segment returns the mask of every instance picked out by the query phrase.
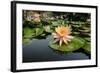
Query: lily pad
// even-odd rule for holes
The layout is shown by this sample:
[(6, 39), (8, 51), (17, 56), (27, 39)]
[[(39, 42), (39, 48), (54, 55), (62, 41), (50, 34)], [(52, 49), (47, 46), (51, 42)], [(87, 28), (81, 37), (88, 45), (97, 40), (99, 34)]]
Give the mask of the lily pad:
[(24, 38), (31, 38), (33, 34), (34, 36), (35, 32), (33, 29), (32, 29), (28, 27), (25, 27), (23, 30), (24, 34)]
[(79, 25), (72, 25), (72, 26), (77, 28), (81, 26)]
[(32, 40), (29, 39), (23, 39), (23, 44), (27, 44)]
[(52, 26), (58, 26), (59, 25), (57, 21), (52, 21)]
[(73, 32), (73, 34), (78, 35), (81, 33), (79, 32)]
[(41, 35), (44, 31), (44, 29), (42, 28), (33, 28), (25, 27), (23, 30), (24, 34), (24, 38), (28, 38), (26, 39), (34, 37)]
[(84, 46), (85, 42), (85, 40), (81, 38), (77, 37), (74, 37), (71, 42), (67, 43), (69, 44), (65, 44), (63, 43), (60, 47), (58, 43), (54, 43), (54, 40), (50, 41), (49, 44), (49, 45), (52, 49), (64, 52), (70, 52), (75, 51), (79, 49)]
[(44, 29), (42, 28), (35, 28), (35, 36), (37, 36), (43, 33), (44, 31)]
[(91, 38), (89, 37), (85, 37), (84, 39), (89, 42), (91, 41)]
[(84, 46), (82, 48), (86, 51), (84, 52), (91, 53), (91, 47), (90, 42), (86, 42)]
[(44, 30), (49, 33), (53, 32), (52, 31), (50, 27), (51, 26), (44, 26)]

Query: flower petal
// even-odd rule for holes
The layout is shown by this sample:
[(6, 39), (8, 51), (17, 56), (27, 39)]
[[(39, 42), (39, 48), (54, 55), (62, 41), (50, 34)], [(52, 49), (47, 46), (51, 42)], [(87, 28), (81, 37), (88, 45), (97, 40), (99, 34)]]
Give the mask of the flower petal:
[(64, 40), (60, 39), (59, 43), (60, 47), (62, 45), (62, 41)]
[(55, 35), (54, 38), (60, 38), (60, 36), (59, 35)]
[(71, 39), (73, 39), (75, 37), (67, 35), (66, 38)]
[(68, 43), (66, 38), (64, 37), (63, 36), (63, 40), (66, 45)]
[(58, 35), (56, 33), (52, 33), (53, 36)]
[(55, 43), (59, 41), (59, 39), (55, 39), (54, 42)]

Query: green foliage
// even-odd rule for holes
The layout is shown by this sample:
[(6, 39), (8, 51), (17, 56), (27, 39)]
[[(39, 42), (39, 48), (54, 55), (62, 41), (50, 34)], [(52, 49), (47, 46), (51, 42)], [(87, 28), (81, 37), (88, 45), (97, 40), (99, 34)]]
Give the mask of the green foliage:
[(53, 31), (50, 26), (44, 26), (44, 28), (45, 32), (52, 33)]
[(27, 39), (23, 39), (23, 44), (27, 44), (31, 41), (28, 37)]
[(34, 22), (32, 21), (24, 20), (23, 22), (23, 26), (26, 27), (34, 27), (33, 24), (34, 26)]
[[(55, 31), (55, 27), (61, 26), (62, 25), (64, 26), (71, 25), (72, 29), (72, 35), (75, 36), (73, 40), (67, 44), (67, 45), (63, 43), (62, 46), (58, 46), (60, 45), (57, 43), (53, 43), (54, 40), (51, 40), (49, 43), (49, 47), (53, 49), (54, 50), (56, 50), (66, 52), (71, 52), (75, 51), (79, 49), (84, 49), (86, 53), (90, 53), (89, 54), (91, 53), (91, 48), (90, 44), (91, 46), (90, 31), (91, 31), (90, 26), (90, 22), (88, 22), (86, 21), (87, 17), (84, 17), (87, 15), (85, 14), (82, 15), (80, 14), (73, 15), (73, 14), (68, 15), (68, 20), (67, 18), (65, 19), (56, 19), (53, 17), (53, 19), (50, 19), (51, 16), (52, 18), (53, 14), (51, 13), (46, 13), (47, 15), (44, 14), (45, 16), (43, 16), (44, 18), (40, 20), (42, 21), (37, 23), (31, 20), (32, 21), (29, 21), (25, 19), (23, 22), (23, 43), (27, 44), (28, 43), (32, 40), (30, 39), (34, 39), (34, 38), (38, 39), (42, 38), (46, 38), (47, 35), (49, 34), (49, 35)], [(50, 15), (49, 17), (47, 16)], [(46, 18), (44, 17), (46, 16)]]
[[(42, 28), (35, 28), (35, 36), (37, 36), (41, 35), (44, 31), (44, 29)], [(33, 29), (34, 29), (34, 28), (33, 27)]]
[(65, 44), (64, 44), (61, 46), (57, 43), (52, 42), (55, 40), (50, 41), (49, 43), (49, 47), (50, 47), (55, 50), (66, 52), (72, 52), (77, 50), (84, 46), (85, 42), (85, 40), (79, 37), (74, 37), (71, 42), (70, 41), (67, 45)]
[(55, 20), (57, 21), (52, 21), (52, 26), (59, 26), (64, 25), (64, 26), (68, 25), (69, 21), (65, 20)]
[(90, 42), (86, 42), (84, 46), (82, 47), (85, 51), (85, 52), (90, 54), (91, 52), (91, 46)]
[(31, 38), (33, 34), (34, 36), (35, 34), (35, 30), (32, 29), (28, 27), (24, 27), (26, 28), (23, 28), (24, 36), (24, 38)]
[(34, 29), (27, 27), (22, 30), (24, 30), (23, 33), (24, 31), (24, 36), (25, 38), (29, 38), (33, 36), (34, 37), (39, 35), (43, 33), (44, 31), (44, 29), (42, 28), (32, 28)]
[(59, 22), (53, 21), (52, 24), (52, 26), (56, 26), (61, 25), (57, 23)]

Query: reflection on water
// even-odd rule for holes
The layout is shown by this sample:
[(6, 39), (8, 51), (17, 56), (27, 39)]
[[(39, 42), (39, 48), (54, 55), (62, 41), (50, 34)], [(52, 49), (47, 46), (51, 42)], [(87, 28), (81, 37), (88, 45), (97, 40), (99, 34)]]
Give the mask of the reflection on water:
[(27, 44), (23, 44), (23, 60), (24, 64), (26, 62), (35, 62), (50, 61), (55, 61), (70, 60), (80, 60), (89, 59), (89, 56), (84, 53), (80, 52), (81, 51), (77, 52), (65, 53), (60, 53), (55, 51), (48, 47), (48, 44), (51, 39), (51, 36), (49, 36), (45, 39), (32, 39), (32, 41), (31, 42)]

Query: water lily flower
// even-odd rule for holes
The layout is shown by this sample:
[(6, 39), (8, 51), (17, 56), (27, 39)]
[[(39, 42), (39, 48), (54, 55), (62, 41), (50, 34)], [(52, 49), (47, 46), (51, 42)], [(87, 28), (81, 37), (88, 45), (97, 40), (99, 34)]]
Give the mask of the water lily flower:
[(36, 13), (35, 13), (33, 17), (34, 22), (40, 22), (41, 21), (40, 14)]
[(73, 38), (74, 37), (70, 35), (71, 33), (71, 26), (65, 26), (67, 27), (63, 26), (59, 26), (55, 28), (55, 33), (52, 33), (53, 36), (55, 40), (54, 43), (59, 42), (60, 47), (64, 41), (65, 44), (69, 44), (67, 43), (70, 42)]

